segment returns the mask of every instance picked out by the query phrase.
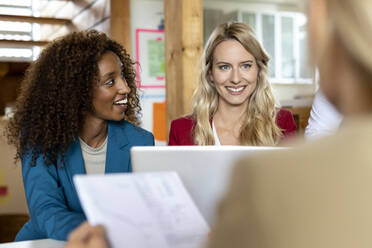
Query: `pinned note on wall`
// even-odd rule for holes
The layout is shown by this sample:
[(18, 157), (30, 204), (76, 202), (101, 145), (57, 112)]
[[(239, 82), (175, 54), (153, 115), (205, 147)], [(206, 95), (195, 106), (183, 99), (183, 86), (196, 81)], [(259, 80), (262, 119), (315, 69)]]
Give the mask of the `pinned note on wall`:
[(136, 62), (137, 60), (136, 69), (138, 87), (144, 89), (161, 89), (165, 88), (165, 71), (164, 34), (164, 30), (148, 29), (136, 29), (135, 34)]

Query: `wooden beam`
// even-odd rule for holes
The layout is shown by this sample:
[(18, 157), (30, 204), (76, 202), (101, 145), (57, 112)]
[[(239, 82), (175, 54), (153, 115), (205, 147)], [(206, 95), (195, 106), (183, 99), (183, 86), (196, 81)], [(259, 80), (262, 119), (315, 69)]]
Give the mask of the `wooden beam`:
[(174, 119), (191, 112), (191, 98), (198, 81), (198, 66), (203, 47), (203, 17), (202, 0), (164, 0), (165, 26), (165, 49), (166, 71), (166, 97), (167, 119), (167, 130), (169, 130), (170, 122)]
[(0, 45), (8, 46), (13, 47), (22, 47), (39, 46), (44, 46), (48, 44), (50, 42), (46, 41), (32, 41), (14, 40), (10, 40), (0, 39)]
[(44, 17), (37, 17), (27, 16), (7, 15), (0, 15), (0, 21), (22, 22), (34, 23), (45, 24), (60, 25), (69, 24), (71, 20), (67, 19), (54, 18)]
[(111, 38), (123, 45), (129, 54), (131, 54), (131, 39), (130, 16), (130, 0), (110, 0), (110, 34)]

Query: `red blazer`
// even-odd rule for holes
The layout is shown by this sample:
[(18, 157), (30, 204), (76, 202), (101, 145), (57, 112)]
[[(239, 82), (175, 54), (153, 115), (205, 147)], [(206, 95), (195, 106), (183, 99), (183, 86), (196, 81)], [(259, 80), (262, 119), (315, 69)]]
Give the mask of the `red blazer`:
[[(187, 116), (172, 121), (169, 136), (169, 140), (168, 145), (195, 145), (191, 136), (193, 127), (194, 127), (195, 123), (191, 116)], [(290, 136), (296, 136), (296, 125), (294, 121), (292, 113), (288, 110), (284, 109), (280, 109), (277, 115), (276, 122), (279, 128), (283, 129), (282, 133), (283, 135), (282, 140)]]

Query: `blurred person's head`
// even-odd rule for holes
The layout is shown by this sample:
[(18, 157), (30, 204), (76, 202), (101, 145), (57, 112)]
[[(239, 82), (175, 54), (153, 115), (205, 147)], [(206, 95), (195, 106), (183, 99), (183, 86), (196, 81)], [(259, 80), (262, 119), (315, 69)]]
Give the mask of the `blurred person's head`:
[(310, 49), (313, 61), (319, 69), (320, 79), (320, 87), (329, 100), (337, 107), (340, 112), (346, 115), (364, 113), (372, 109), (372, 57), (371, 53), (372, 35), (372, 1), (368, 0), (308, 0), (309, 34)]
[(32, 63), (26, 72), (17, 101), (14, 117), (10, 120), (8, 136), (10, 142), (17, 146), (18, 157), (32, 153), (33, 164), (41, 153), (46, 164), (56, 164), (59, 156), (65, 154), (72, 141), (76, 140), (77, 135), (84, 127), (85, 121), (89, 115), (102, 122), (111, 121), (118, 121), (124, 119), (135, 124), (139, 123), (138, 116), (140, 109), (132, 60), (124, 48), (118, 43), (110, 39), (106, 34), (92, 30), (72, 33), (57, 39), (44, 48), (38, 59)]
[[(246, 117), (241, 130), (240, 141), (241, 145), (274, 145), (280, 139), (280, 131), (275, 122), (276, 113), (275, 106), (275, 101), (268, 78), (268, 71), (269, 57), (258, 41), (251, 27), (246, 24), (237, 22), (229, 22), (219, 25), (213, 32), (207, 42), (201, 59), (199, 79), (199, 83), (194, 94), (193, 113), (193, 117), (196, 121), (196, 125), (194, 129), (194, 143), (200, 145), (210, 145), (214, 144), (213, 134), (210, 125), (210, 120), (217, 111), (219, 104), (226, 103), (232, 105), (246, 104)], [(236, 63), (235, 69), (240, 68), (238, 72), (232, 70)], [(230, 70), (229, 75), (225, 72)], [(234, 94), (234, 97), (229, 97)]]

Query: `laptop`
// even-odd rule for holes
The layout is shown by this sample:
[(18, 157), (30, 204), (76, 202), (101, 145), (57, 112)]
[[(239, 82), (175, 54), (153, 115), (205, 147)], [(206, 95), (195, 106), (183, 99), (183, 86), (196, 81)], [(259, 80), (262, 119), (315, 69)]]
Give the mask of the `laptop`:
[(154, 146), (152, 147), (146, 146), (144, 147), (133, 147), (131, 150), (131, 157), (133, 172), (146, 172), (173, 171), (177, 172), (182, 181), (202, 215), (210, 226), (213, 223), (218, 205), (228, 186), (231, 172), (236, 161), (243, 156), (247, 156), (261, 152), (277, 149), (284, 149), (276, 147), (230, 146)]

